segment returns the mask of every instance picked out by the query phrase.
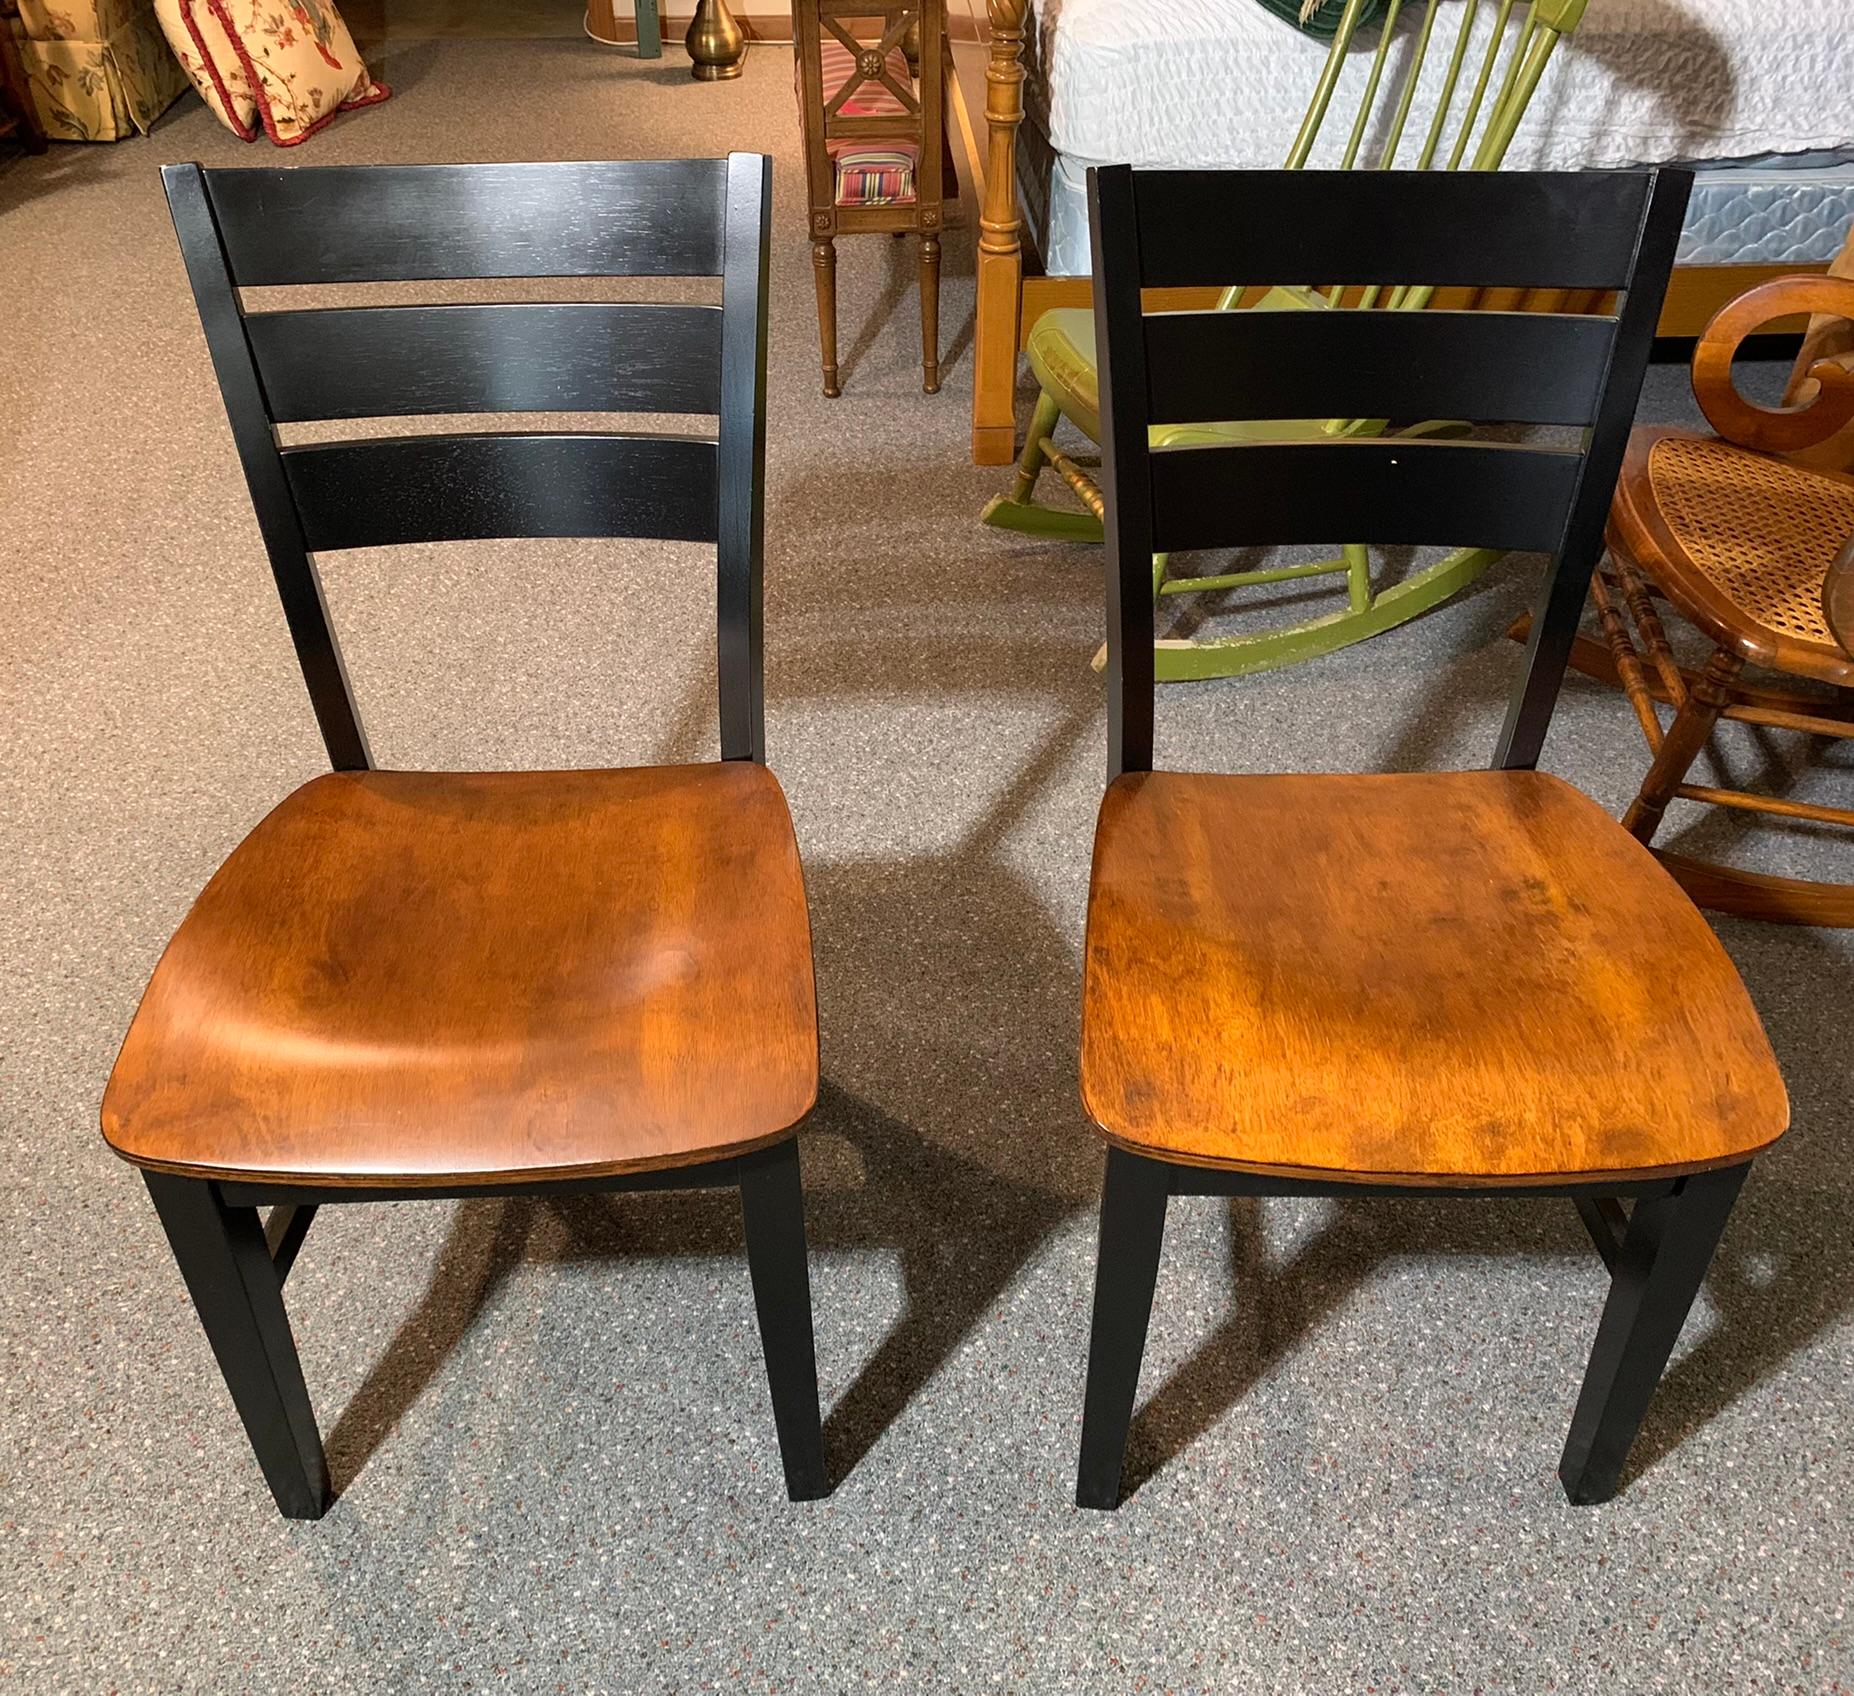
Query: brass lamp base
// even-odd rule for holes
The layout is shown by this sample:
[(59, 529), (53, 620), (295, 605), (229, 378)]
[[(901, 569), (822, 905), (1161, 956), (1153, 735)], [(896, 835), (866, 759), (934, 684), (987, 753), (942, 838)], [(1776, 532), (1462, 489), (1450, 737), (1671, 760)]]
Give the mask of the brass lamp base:
[(695, 80), (712, 81), (737, 79), (742, 73), (747, 41), (744, 31), (729, 10), (725, 0), (699, 0), (685, 38), (685, 46), (692, 61), (691, 75)]

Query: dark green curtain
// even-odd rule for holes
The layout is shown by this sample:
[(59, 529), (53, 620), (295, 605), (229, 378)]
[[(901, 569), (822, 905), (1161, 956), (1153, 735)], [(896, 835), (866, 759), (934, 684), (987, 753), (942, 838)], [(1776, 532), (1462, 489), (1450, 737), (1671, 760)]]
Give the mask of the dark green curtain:
[[(1344, 11), (1344, 0), (1324, 0), (1305, 23), (1300, 20), (1301, 0), (1257, 0), (1266, 9), (1308, 34), (1323, 40), (1330, 40), (1335, 33)], [(1385, 9), (1386, 0), (1368, 0), (1360, 20), (1360, 28), (1376, 23)]]

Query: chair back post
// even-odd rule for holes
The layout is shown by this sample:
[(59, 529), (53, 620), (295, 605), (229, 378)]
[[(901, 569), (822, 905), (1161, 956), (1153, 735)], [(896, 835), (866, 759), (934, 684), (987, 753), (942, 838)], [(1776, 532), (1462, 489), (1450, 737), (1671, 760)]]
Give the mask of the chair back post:
[(284, 470), (246, 330), (244, 310), (233, 285), (202, 167), (195, 162), (163, 166), (162, 178), (188, 277), (290, 635), (332, 767), (336, 770), (368, 770), (372, 762), (343, 661)]
[(1347, 0), (1347, 4), (1336, 28), (1313, 96), (1285, 162), (1285, 169), (1299, 169), (1305, 165), (1317, 140), (1345, 65), (1346, 59), (1367, 0)]
[(1088, 178), (1096, 346), (1102, 351), (1098, 377), (1102, 455), (1101, 486), (1106, 496), (1106, 598), (1108, 742), (1107, 782), (1127, 772), (1153, 769), (1155, 671), (1152, 560), (1154, 554), (1149, 435), (1149, 406), (1141, 308), (1141, 271), (1132, 166), (1119, 164), (1089, 169)]
[(1535, 768), (1551, 720), (1594, 571), (1603, 550), (1605, 528), (1674, 260), (1692, 185), (1690, 171), (1656, 170), (1641, 215), (1628, 273), (1633, 283), (1623, 298), (1603, 380), (1599, 410), (1587, 436), (1583, 461), (1561, 542), (1548, 569), (1531, 626), (1520, 683), (1511, 696), (1493, 761), (1497, 769)]
[(1469, 168), (1488, 171), (1500, 167), (1559, 42), (1576, 29), (1588, 0), (1534, 0), (1533, 9), (1512, 59), (1500, 97), (1489, 119), (1489, 126)]
[[(1593, 570), (1691, 184), (1686, 171), (1449, 173), (1139, 171), (1118, 165), (1090, 171), (1108, 573), (1109, 778), (1151, 767), (1153, 748), (1153, 556), (1234, 545), (1281, 546), (1370, 532), (1386, 545), (1459, 546), (1551, 556), (1522, 675), (1499, 740), (1495, 763), (1511, 769), (1535, 764)], [(1618, 313), (1319, 311), (1142, 313), (1142, 290), (1193, 288), (1230, 279), (1245, 287), (1274, 275), (1330, 275), (1345, 288), (1377, 275), (1460, 289), (1594, 290), (1619, 297)], [(1243, 418), (1416, 416), (1579, 431), (1577, 446), (1481, 439), (1375, 438), (1243, 441), (1152, 449), (1150, 430), (1226, 419), (1235, 396)]]
[(825, 128), (821, 58), (822, 52), (822, 28), (817, 0), (796, 0), (792, 13), (808, 203), (810, 233), (813, 240), (828, 238), (835, 233), (835, 171), (828, 152)]
[(919, 34), (920, 53), (918, 71), (920, 93), (921, 155), (917, 170), (917, 195), (923, 207), (939, 208), (945, 195), (944, 166), (947, 155), (944, 132), (946, 96), (944, 78), (947, 53), (944, 29), (945, 0), (914, 0), (913, 10)]
[(736, 153), (728, 157), (721, 355), (721, 390), (718, 432), (717, 652), (719, 680), (719, 734), (722, 759), (764, 761), (763, 618), (765, 408), (768, 350), (768, 277), (772, 199), (770, 161), (763, 155)]

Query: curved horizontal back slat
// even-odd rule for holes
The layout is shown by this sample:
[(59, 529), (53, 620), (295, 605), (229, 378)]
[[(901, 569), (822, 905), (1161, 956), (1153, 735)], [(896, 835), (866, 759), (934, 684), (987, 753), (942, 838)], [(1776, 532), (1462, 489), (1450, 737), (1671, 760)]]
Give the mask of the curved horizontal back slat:
[(1232, 545), (1250, 546), (1339, 541), (1367, 533), (1380, 545), (1472, 546), (1531, 552), (1558, 550), (1582, 463), (1581, 453), (1489, 444), (1375, 439), (1304, 444), (1265, 443), (1165, 450), (1150, 455), (1153, 551), (1172, 552)]
[(383, 307), (252, 313), (244, 321), (272, 419), (280, 422), (489, 411), (608, 411), (718, 413), (720, 402), (721, 307), (712, 305), (641, 303), (554, 303)]
[(427, 542), (528, 537), (635, 537), (702, 542), (718, 538), (717, 447), (713, 440), (667, 436), (480, 433), (331, 442), (283, 450), (282, 459), (308, 550), (315, 551)]
[(1370, 311), (1311, 308), (1303, 310), (1208, 311), (1149, 315), (1143, 318), (1152, 424), (1275, 418), (1436, 418), (1538, 424), (1587, 424), (1596, 412), (1615, 326), (1612, 318), (1520, 312)]
[(205, 178), (220, 237), (235, 286), (515, 277), (719, 275), (722, 269), (727, 160), (693, 159), (613, 163), (499, 164), (244, 169), (211, 172)]
[(1145, 287), (1310, 284), (1610, 289), (1626, 284), (1648, 189), (1645, 175), (1618, 172), (1590, 182), (1553, 172), (1401, 172), (1391, 193), (1381, 172), (1140, 171), (1133, 175), (1139, 231), (1139, 283)]

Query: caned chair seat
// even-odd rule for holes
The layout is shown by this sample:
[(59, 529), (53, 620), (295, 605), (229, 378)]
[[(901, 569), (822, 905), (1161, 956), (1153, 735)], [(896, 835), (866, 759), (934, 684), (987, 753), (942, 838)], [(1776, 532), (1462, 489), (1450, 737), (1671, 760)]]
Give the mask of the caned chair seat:
[(1656, 860), (1587, 797), (1544, 773), (1496, 772), (1367, 776), (1122, 775), (1107, 791), (1098, 825), (1087, 935), (1082, 1046), (1083, 1103), (1108, 1139), (1136, 1153), (1202, 1165), (1359, 1182), (1519, 1183), (1626, 1173), (1632, 1178), (1696, 1171), (1745, 1159), (1777, 1138), (1787, 1123), (1786, 1095), (1751, 1002), (1712, 930)]
[(1710, 436), (1656, 428), (1634, 433), (1620, 479), (1612, 519), (1612, 537), (1713, 641), (1745, 658), (1842, 686), (1854, 685), (1854, 667), (1826, 624), (1821, 595), (1828, 567), (1854, 530), (1854, 477), (1816, 470)]
[(104, 1134), (119, 1153), (141, 1165), (187, 1175), (358, 1185), (589, 1176), (670, 1166), (747, 1151), (783, 1138), (814, 1104), (817, 1082), (815, 1007), (807, 915), (793, 830), (777, 779), (752, 761), (567, 773), (333, 773), (297, 789), (240, 844), (203, 892), (160, 961), (121, 1051), (103, 1106)]

